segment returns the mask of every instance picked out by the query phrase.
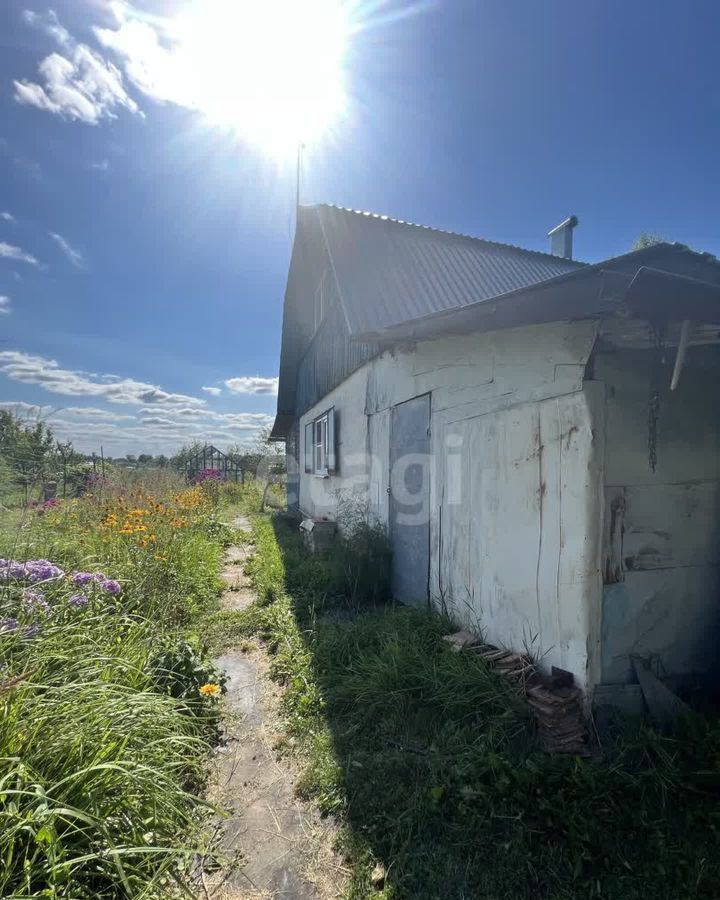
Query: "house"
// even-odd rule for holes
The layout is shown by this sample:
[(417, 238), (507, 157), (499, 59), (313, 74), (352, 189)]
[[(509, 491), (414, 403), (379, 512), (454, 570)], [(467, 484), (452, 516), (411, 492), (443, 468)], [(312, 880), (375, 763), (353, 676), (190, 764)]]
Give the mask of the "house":
[(326, 205), (300, 207), (285, 297), (278, 405), (272, 437), (285, 441), (291, 463), (288, 503), (309, 518), (336, 518), (341, 498), (358, 497), (387, 528), (392, 542), (394, 595), (404, 602), (444, 604), (458, 621), (483, 632), (488, 641), (517, 650), (528, 648), (544, 664), (569, 669), (590, 697), (595, 689), (620, 697), (634, 680), (633, 657), (646, 658), (673, 683), (707, 676), (716, 661), (720, 635), (720, 266), (714, 257), (666, 242), (590, 265), (572, 260), (572, 217), (552, 231), (553, 253), (537, 252)]

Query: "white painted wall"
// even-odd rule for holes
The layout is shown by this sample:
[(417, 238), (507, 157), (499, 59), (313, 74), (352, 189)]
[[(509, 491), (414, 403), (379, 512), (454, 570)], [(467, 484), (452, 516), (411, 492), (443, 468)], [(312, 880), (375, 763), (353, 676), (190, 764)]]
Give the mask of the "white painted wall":
[(325, 478), (300, 473), (300, 508), (309, 515), (335, 517), (338, 493), (366, 500), (374, 516), (388, 523), (390, 409), (397, 403), (431, 392), (431, 594), (461, 622), (483, 630), (490, 642), (518, 650), (526, 646), (548, 666), (553, 664), (572, 671), (581, 685), (597, 680), (601, 585), (602, 453), (595, 436), (603, 434), (604, 401), (592, 384), (583, 385), (585, 367), (597, 332), (592, 321), (534, 326), (498, 332), (440, 338), (380, 356), (355, 373), (300, 419), (301, 441), (305, 424), (333, 405), (338, 417), (338, 474)]

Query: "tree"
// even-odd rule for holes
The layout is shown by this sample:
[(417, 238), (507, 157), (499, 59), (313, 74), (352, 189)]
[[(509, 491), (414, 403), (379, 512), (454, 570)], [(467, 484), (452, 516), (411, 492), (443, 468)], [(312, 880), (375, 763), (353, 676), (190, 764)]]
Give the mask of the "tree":
[(24, 422), (10, 410), (0, 410), (0, 456), (10, 471), (14, 473), (14, 481), (23, 488), (26, 502), (30, 486), (44, 478), (55, 469), (56, 460), (55, 451), (55, 440), (52, 430), (41, 420), (31, 423)]
[(258, 468), (269, 474), (277, 474), (286, 472), (286, 459), (284, 443), (270, 440), (271, 426), (262, 426), (258, 431), (255, 438), (253, 449), (256, 455), (260, 457)]
[(190, 461), (197, 455), (202, 453), (205, 444), (199, 441), (195, 441), (180, 448), (170, 460), (170, 464), (175, 468), (184, 473)]
[(659, 235), (646, 232), (641, 232), (635, 240), (632, 246), (631, 250), (634, 251), (646, 249), (666, 241), (666, 239)]
[(62, 493), (63, 497), (67, 497), (67, 492), (68, 476), (70, 468), (83, 462), (84, 456), (76, 451), (71, 442), (62, 442), (58, 441), (55, 448), (55, 452), (59, 462), (60, 472), (62, 479)]

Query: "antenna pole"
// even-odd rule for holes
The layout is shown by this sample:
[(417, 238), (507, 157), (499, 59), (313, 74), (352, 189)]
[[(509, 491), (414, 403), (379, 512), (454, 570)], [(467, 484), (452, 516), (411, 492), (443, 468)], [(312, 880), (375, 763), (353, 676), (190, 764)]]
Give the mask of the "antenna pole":
[(296, 215), (299, 210), (300, 204), (301, 188), (302, 166), (302, 153), (304, 149), (304, 145), (302, 142), (298, 142), (297, 153), (296, 187)]

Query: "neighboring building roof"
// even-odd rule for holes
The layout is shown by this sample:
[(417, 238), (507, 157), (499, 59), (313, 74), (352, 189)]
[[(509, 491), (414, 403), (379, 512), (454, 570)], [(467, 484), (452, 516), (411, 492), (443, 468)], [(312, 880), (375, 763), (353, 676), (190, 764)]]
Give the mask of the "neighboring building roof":
[(583, 263), (544, 253), (413, 224), (383, 216), (327, 205), (320, 205), (303, 210), (317, 214), (335, 274), (351, 337), (357, 338), (382, 332), (386, 328), (502, 295), (583, 268)]

